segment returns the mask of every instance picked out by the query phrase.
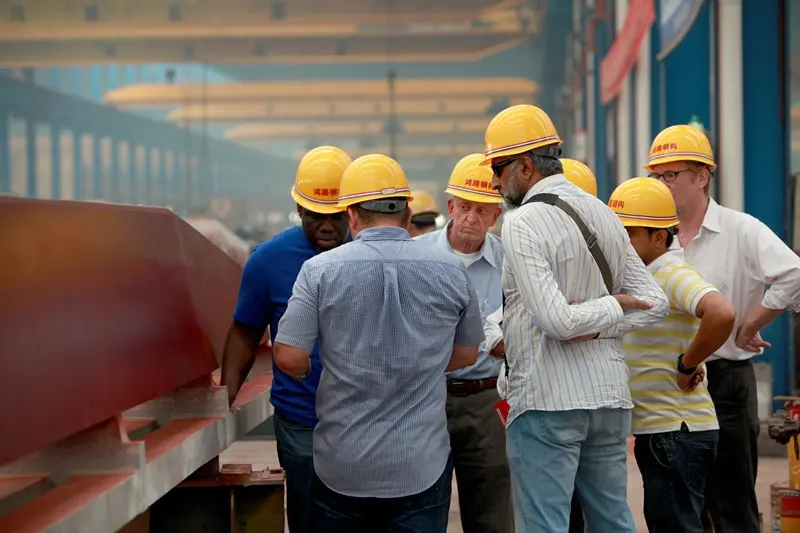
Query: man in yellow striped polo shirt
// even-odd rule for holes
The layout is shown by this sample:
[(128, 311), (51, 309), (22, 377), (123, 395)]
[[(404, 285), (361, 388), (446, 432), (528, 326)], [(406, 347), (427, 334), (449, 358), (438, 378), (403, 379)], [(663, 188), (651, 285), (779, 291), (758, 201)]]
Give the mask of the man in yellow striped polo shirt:
[(634, 330), (624, 336), (624, 349), (630, 372), (630, 387), (634, 408), (632, 414), (632, 432), (635, 436), (635, 457), (642, 476), (644, 488), (644, 515), (650, 532), (703, 533), (706, 522), (704, 515), (704, 495), (709, 469), (714, 461), (719, 427), (713, 402), (706, 387), (703, 361), (720, 347), (730, 335), (734, 326), (735, 310), (715, 288), (704, 280), (699, 273), (685, 262), (682, 250), (669, 250), (678, 228), (676, 208), (670, 190), (660, 181), (649, 178), (633, 178), (620, 185), (611, 195), (609, 206), (617, 213), (628, 232), (633, 247), (669, 298), (671, 309), (667, 317), (655, 325)]

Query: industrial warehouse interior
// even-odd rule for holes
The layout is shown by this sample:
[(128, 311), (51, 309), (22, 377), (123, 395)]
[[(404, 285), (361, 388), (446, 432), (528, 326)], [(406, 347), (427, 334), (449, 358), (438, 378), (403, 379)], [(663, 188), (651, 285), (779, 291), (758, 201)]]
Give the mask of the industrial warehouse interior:
[[(0, 448), (0, 532), (325, 533), (329, 531), (499, 532), (800, 531), (800, 92), (800, 1), (772, 0), (0, 0), (0, 417), (9, 431)], [(569, 417), (605, 409), (625, 415), (606, 489), (590, 476), (594, 430)], [(657, 257), (642, 253), (634, 240), (641, 229), (699, 280), (666, 282)], [(680, 489), (664, 489), (668, 475), (683, 476), (692, 511), (665, 518), (653, 501), (681, 501)], [(681, 459), (679, 439), (713, 432), (711, 456)], [(664, 351), (670, 394), (638, 373)], [(631, 376), (620, 397), (604, 398), (609, 367)], [(432, 486), (445, 495), (436, 524), (420, 519)], [(666, 212), (629, 214), (647, 194), (663, 194)], [(731, 308), (730, 324), (714, 322), (707, 293)], [(562, 197), (580, 222), (555, 202), (534, 206), (530, 191)], [(644, 414), (679, 423), (662, 432), (645, 428)], [(683, 362), (713, 343), (704, 336), (729, 328), (694, 366)], [(462, 341), (475, 348), (475, 360), (455, 366)], [(469, 283), (444, 282), (449, 259)], [(629, 525), (610, 521), (611, 504), (629, 511)], [(530, 416), (540, 416), (531, 438), (521, 429)], [(691, 331), (665, 325), (682, 313)], [(641, 285), (651, 282), (663, 299), (660, 306)], [(709, 408), (708, 426), (687, 405)], [(586, 240), (589, 246), (576, 252), (565, 235)], [(471, 313), (481, 316), (483, 335), (479, 328), (465, 325)], [(634, 355), (650, 334), (648, 357)], [(311, 348), (298, 341), (314, 326)], [(608, 367), (578, 360), (608, 357)], [(400, 240), (405, 256), (385, 244)]]

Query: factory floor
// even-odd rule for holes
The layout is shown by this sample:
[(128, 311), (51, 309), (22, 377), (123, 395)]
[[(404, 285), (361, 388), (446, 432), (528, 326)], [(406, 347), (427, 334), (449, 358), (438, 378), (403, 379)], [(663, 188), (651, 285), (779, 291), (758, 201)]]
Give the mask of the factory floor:
[[(248, 440), (237, 442), (221, 456), (221, 464), (230, 463), (252, 463), (255, 470), (278, 465), (277, 454), (274, 440)], [(772, 484), (785, 481), (788, 477), (787, 463), (785, 458), (764, 457), (760, 459), (757, 487), (759, 506), (764, 518), (764, 533), (772, 532), (772, 515), (770, 499), (770, 488)], [(630, 506), (633, 512), (637, 527), (637, 533), (647, 533), (642, 513), (642, 494), (641, 479), (630, 449), (629, 451), (628, 469), (629, 475), (628, 493)], [(448, 533), (462, 533), (459, 517), (459, 510), (456, 487), (454, 482)]]

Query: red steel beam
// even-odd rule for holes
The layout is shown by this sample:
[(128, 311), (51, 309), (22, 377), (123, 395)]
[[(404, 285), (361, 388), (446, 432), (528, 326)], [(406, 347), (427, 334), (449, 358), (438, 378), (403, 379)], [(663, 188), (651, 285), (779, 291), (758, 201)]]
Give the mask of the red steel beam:
[(165, 209), (94, 203), (0, 198), (0, 426), (14, 429), (0, 444), (0, 465), (45, 448), (146, 401), (170, 392), (210, 373), (217, 367), (236, 297), (241, 267), (177, 216)]

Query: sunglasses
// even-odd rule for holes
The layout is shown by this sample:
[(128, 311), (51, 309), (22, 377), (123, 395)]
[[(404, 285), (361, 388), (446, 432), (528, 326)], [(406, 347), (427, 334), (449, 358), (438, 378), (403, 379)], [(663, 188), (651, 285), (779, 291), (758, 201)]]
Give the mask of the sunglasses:
[(504, 160), (497, 163), (493, 163), (491, 166), (492, 171), (495, 176), (500, 177), (503, 168), (517, 161), (519, 158), (510, 158), (505, 160)]

